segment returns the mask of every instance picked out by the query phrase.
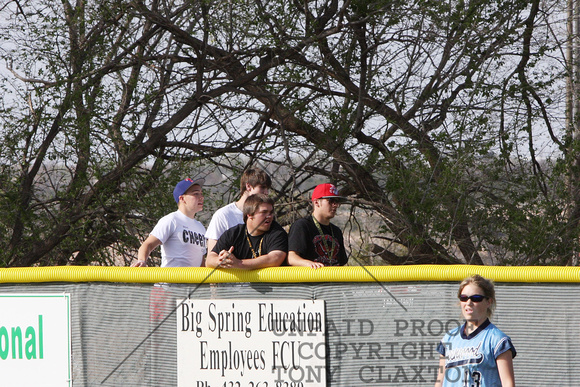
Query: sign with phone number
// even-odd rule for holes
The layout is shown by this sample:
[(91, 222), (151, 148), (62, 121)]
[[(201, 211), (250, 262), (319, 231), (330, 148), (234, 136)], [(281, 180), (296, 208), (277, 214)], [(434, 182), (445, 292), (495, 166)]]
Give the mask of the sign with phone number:
[(184, 301), (178, 301), (177, 326), (178, 387), (310, 387), (326, 385), (326, 353), (324, 300), (197, 300), (189, 299)]

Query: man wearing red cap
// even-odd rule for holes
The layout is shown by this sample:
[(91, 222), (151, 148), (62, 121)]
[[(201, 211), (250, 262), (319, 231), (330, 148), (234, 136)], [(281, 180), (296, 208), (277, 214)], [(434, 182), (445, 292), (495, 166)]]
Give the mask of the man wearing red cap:
[(288, 263), (292, 266), (303, 266), (315, 268), (326, 266), (341, 266), (346, 264), (348, 260), (344, 246), (342, 231), (329, 221), (334, 218), (341, 201), (345, 199), (338, 195), (338, 189), (332, 184), (320, 184), (313, 190), (312, 198), (313, 214), (295, 222), (289, 230), (289, 244)]
[(204, 199), (202, 189), (205, 179), (184, 179), (177, 184), (173, 192), (173, 196), (178, 206), (178, 210), (161, 218), (151, 233), (138, 250), (138, 260), (131, 265), (135, 267), (147, 267), (147, 260), (151, 252), (157, 247), (161, 245), (162, 260), (161, 267), (196, 267), (203, 266), (206, 249), (205, 227), (198, 221), (194, 219), (196, 213), (202, 210)]

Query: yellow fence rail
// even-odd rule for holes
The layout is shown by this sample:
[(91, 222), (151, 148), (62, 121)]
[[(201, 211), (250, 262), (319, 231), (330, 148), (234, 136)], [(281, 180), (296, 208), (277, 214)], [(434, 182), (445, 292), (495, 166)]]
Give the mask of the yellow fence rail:
[(191, 268), (162, 268), (152, 267), (148, 268), (81, 266), (68, 266), (17, 268), (0, 268), (0, 283), (76, 282), (102, 282), (147, 283), (165, 282), (170, 283), (204, 283), (261, 282), (294, 283), (319, 282), (371, 282), (444, 281), (457, 281), (474, 274), (479, 274), (496, 282), (516, 282), (569, 283), (580, 282), (580, 267), (534, 266), (530, 267), (479, 266), (469, 265), (411, 265), (407, 266), (363, 266), (329, 267), (315, 269), (300, 267), (279, 267), (248, 271), (229, 269)]

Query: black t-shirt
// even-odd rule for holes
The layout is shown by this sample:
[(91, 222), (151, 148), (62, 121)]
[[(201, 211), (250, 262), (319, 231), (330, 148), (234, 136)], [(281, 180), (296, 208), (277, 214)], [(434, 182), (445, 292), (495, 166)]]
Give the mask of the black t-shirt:
[(303, 258), (313, 261), (322, 263), (327, 266), (341, 266), (346, 264), (348, 260), (344, 246), (344, 242), (342, 233), (340, 229), (332, 223), (328, 226), (320, 224), (322, 231), (324, 235), (321, 235), (313, 220), (312, 215), (298, 220), (290, 227), (288, 238), (288, 249), (295, 252)]
[(247, 235), (246, 228), (246, 224), (239, 224), (225, 231), (219, 238), (212, 251), (218, 254), (223, 250), (229, 250), (231, 246), (234, 246), (233, 255), (239, 259), (253, 259), (252, 250), (248, 242), (248, 236), (252, 247), (257, 256), (269, 254), (269, 252), (278, 250), (288, 252), (288, 239), (286, 231), (277, 222), (273, 221), (269, 231), (259, 236), (255, 236)]

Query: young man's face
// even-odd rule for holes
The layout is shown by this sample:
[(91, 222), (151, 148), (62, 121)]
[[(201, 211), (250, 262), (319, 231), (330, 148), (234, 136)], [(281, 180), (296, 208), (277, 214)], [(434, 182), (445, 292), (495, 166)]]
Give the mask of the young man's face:
[(324, 198), (320, 199), (317, 199), (315, 204), (317, 213), (328, 219), (335, 217), (337, 209), (340, 207), (340, 201), (335, 198)]
[(247, 220), (247, 224), (248, 232), (253, 235), (256, 233), (259, 235), (269, 231), (274, 217), (274, 212), (272, 204), (262, 203), (253, 215), (248, 215)]
[(200, 212), (203, 208), (204, 197), (201, 186), (197, 184), (193, 184), (183, 195), (181, 195), (180, 199), (184, 204), (188, 210), (195, 212)]
[(262, 194), (267, 195), (269, 191), (269, 187), (268, 187), (265, 185), (260, 185), (252, 186), (248, 184), (247, 183), (246, 189), (248, 193), (248, 196), (259, 193)]

